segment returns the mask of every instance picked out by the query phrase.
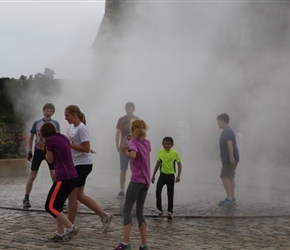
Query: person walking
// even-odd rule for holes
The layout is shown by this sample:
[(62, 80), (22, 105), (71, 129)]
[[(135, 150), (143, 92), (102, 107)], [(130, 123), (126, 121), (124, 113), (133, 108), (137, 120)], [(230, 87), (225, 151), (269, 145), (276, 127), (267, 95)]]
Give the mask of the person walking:
[[(51, 103), (46, 103), (43, 107), (43, 118), (35, 121), (32, 126), (28, 143), (29, 152), (28, 153), (27, 158), (31, 163), (31, 170), (28, 179), (26, 183), (25, 192), (25, 196), (23, 200), (23, 208), (31, 208), (30, 198), (29, 197), (32, 190), (33, 184), (37, 176), (39, 168), (44, 159), (47, 163), (49, 168), (52, 181), (54, 181), (55, 175), (54, 167), (53, 163), (47, 162), (45, 155), (41, 149), (40, 149), (44, 143), (42, 136), (41, 138), (40, 130), (43, 124), (48, 123), (52, 123), (56, 127), (56, 131), (60, 132), (60, 127), (58, 122), (56, 120), (52, 120), (51, 118), (55, 112), (55, 106)], [(33, 143), (34, 135), (35, 137), (34, 152), (32, 151)]]
[(146, 137), (146, 132), (148, 128), (146, 123), (142, 119), (137, 119), (131, 122), (131, 128), (132, 138), (129, 142), (129, 146), (125, 145), (122, 146), (122, 150), (131, 160), (131, 172), (132, 170), (131, 180), (129, 184), (126, 192), (125, 201), (123, 208), (123, 225), (124, 223), (123, 232), (123, 240), (114, 250), (131, 250), (130, 240), (130, 236), (132, 224), (131, 214), (133, 206), (136, 201), (136, 216), (138, 221), (138, 225), (141, 237), (141, 244), (138, 250), (148, 250), (147, 241), (147, 228), (143, 212), (144, 205), (150, 184), (150, 158), (151, 146), (150, 142)]
[(93, 162), (91, 156), (91, 152), (89, 134), (86, 125), (86, 120), (85, 116), (81, 111), (79, 107), (75, 105), (70, 105), (65, 108), (65, 118), (68, 122), (68, 123), (73, 125), (69, 132), (69, 137), (70, 145), (72, 152), (72, 156), (75, 168), (78, 174), (78, 181), (77, 188), (73, 190), (68, 199), (68, 219), (74, 224), (78, 206), (77, 200), (99, 215), (104, 228), (103, 231), (105, 232), (109, 227), (113, 218), (113, 214), (103, 211), (101, 207), (90, 197), (84, 193), (84, 189), (87, 177), (92, 172)]
[[(182, 166), (178, 152), (172, 148), (174, 144), (172, 137), (165, 137), (162, 142), (163, 148), (159, 151), (158, 155), (158, 159), (155, 166), (151, 180), (153, 184), (155, 181), (155, 176), (159, 168), (160, 170), (160, 174), (157, 182), (156, 191), (156, 203), (157, 209), (156, 216), (163, 216), (162, 201), (162, 190), (164, 185), (168, 186), (167, 187), (168, 206), (167, 209), (167, 219), (172, 220), (173, 218), (173, 212), (174, 190), (175, 181), (176, 183), (180, 182), (180, 178), (182, 169)], [(178, 167), (178, 173), (175, 179), (176, 167), (176, 163)]]
[(222, 164), (222, 167), (220, 175), (226, 194), (226, 198), (218, 203), (219, 206), (222, 207), (227, 205), (236, 203), (235, 194), (235, 173), (239, 160), (239, 154), (237, 146), (235, 134), (229, 125), (230, 118), (228, 114), (223, 113), (217, 116), (217, 123), (222, 132), (219, 139), (220, 152), (220, 156)]

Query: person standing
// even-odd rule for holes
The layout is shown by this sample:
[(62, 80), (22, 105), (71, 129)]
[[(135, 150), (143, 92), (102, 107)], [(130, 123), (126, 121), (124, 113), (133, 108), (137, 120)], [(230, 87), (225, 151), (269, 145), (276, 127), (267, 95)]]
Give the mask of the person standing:
[[(25, 196), (23, 200), (23, 208), (27, 208), (31, 207), (29, 196), (31, 192), (33, 185), (34, 180), (35, 180), (38, 173), (39, 167), (44, 159), (47, 163), (49, 168), (52, 181), (54, 181), (55, 175), (54, 167), (52, 163), (47, 162), (45, 155), (41, 149), (41, 148), (44, 143), (40, 133), (40, 130), (43, 124), (48, 123), (52, 123), (56, 127), (56, 131), (60, 131), (59, 123), (55, 120), (51, 119), (55, 111), (55, 106), (51, 103), (46, 103), (43, 107), (43, 118), (35, 121), (32, 126), (28, 143), (29, 151), (27, 158), (31, 162), (31, 169), (30, 174), (27, 181), (25, 191)], [(34, 153), (32, 151), (33, 143), (34, 135), (35, 137)]]
[(71, 222), (74, 223), (76, 215), (79, 201), (97, 214), (98, 214), (104, 227), (104, 232), (108, 229), (110, 225), (113, 218), (113, 214), (104, 212), (98, 204), (90, 197), (84, 193), (84, 189), (87, 177), (92, 172), (93, 162), (91, 156), (91, 152), (89, 134), (86, 125), (86, 120), (85, 116), (81, 111), (79, 107), (75, 105), (70, 105), (65, 108), (65, 118), (68, 122), (68, 123), (73, 125), (69, 132), (69, 138), (73, 161), (78, 174), (78, 181), (77, 188), (73, 190), (69, 196), (68, 203), (68, 217)]
[(141, 245), (139, 250), (148, 250), (147, 241), (147, 232), (145, 219), (143, 213), (144, 204), (146, 199), (147, 194), (150, 184), (150, 158), (151, 146), (150, 142), (146, 137), (146, 132), (148, 128), (145, 122), (141, 119), (137, 119), (131, 122), (131, 126), (132, 138), (129, 142), (129, 148), (126, 144), (122, 146), (122, 151), (130, 158), (132, 162), (131, 171), (132, 171), (131, 180), (128, 186), (126, 193), (125, 202), (123, 208), (123, 213), (124, 219), (123, 236), (123, 242), (118, 245), (114, 250), (131, 250), (130, 239), (130, 235), (132, 224), (131, 214), (133, 206), (136, 201), (136, 216), (138, 221), (138, 225), (141, 237)]
[(222, 164), (222, 167), (220, 177), (222, 181), (226, 193), (226, 197), (224, 200), (220, 201), (218, 205), (222, 207), (227, 205), (236, 203), (235, 194), (235, 173), (239, 160), (239, 154), (237, 146), (236, 139), (235, 135), (232, 129), (230, 128), (229, 123), (230, 119), (228, 114), (224, 113), (217, 116), (217, 123), (222, 132), (219, 139), (220, 152), (220, 156)]
[(72, 239), (72, 237), (78, 233), (79, 228), (72, 223), (63, 212), (63, 206), (70, 193), (76, 187), (78, 175), (73, 163), (69, 141), (66, 136), (57, 132), (55, 126), (51, 123), (46, 123), (42, 125), (40, 132), (45, 143), (40, 146), (46, 156), (46, 160), (50, 163), (54, 163), (55, 169), (55, 179), (46, 199), (45, 208), (56, 220), (57, 228), (57, 232), (52, 237), (48, 238), (49, 241), (58, 242), (68, 241)]
[(121, 149), (121, 145), (128, 145), (128, 141), (127, 137), (130, 133), (130, 122), (138, 117), (134, 116), (135, 106), (133, 102), (127, 102), (125, 106), (126, 115), (119, 118), (117, 123), (116, 130), (115, 140), (117, 151), (119, 152), (120, 168), (120, 191), (117, 196), (117, 198), (124, 198), (125, 193), (124, 191), (125, 189), (126, 175), (130, 159)]
[[(156, 191), (156, 203), (157, 209), (156, 216), (160, 216), (163, 215), (162, 202), (162, 190), (164, 185), (168, 186), (167, 187), (168, 206), (167, 211), (167, 219), (172, 220), (173, 218), (173, 212), (174, 190), (175, 181), (176, 183), (180, 182), (180, 178), (182, 169), (182, 166), (178, 152), (172, 148), (174, 144), (172, 137), (165, 137), (162, 142), (163, 148), (159, 151), (158, 155), (158, 159), (155, 166), (151, 181), (153, 184), (155, 181), (155, 176), (159, 168), (160, 170), (160, 175), (157, 182)], [(176, 163), (178, 167), (178, 173), (175, 179), (176, 167)]]

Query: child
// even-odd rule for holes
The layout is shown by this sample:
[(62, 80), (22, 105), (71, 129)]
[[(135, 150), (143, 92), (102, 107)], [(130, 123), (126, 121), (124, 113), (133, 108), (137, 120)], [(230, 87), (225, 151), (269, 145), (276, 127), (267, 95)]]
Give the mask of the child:
[(230, 119), (228, 114), (223, 113), (217, 116), (217, 123), (222, 132), (219, 139), (220, 149), (220, 155), (222, 166), (220, 177), (222, 181), (226, 194), (226, 198), (217, 204), (221, 207), (236, 203), (235, 194), (235, 173), (237, 165), (239, 161), (239, 152), (237, 147), (236, 138), (234, 133), (232, 129), (230, 128), (229, 123)]
[[(173, 218), (173, 211), (174, 189), (174, 184), (180, 182), (180, 178), (182, 167), (179, 156), (178, 152), (172, 148), (174, 144), (172, 137), (165, 137), (162, 142), (163, 148), (159, 151), (158, 155), (158, 159), (155, 166), (151, 181), (153, 184), (155, 181), (155, 175), (159, 167), (160, 170), (160, 175), (157, 183), (156, 192), (156, 202), (157, 210), (156, 215), (159, 216), (163, 215), (162, 203), (162, 199), (161, 197), (163, 186), (167, 184), (168, 207), (167, 212), (168, 210), (167, 219), (172, 220)], [(176, 171), (175, 166), (176, 162), (178, 166), (178, 173), (175, 180), (175, 173)]]
[[(40, 146), (46, 156), (46, 160), (50, 163), (55, 163), (55, 180), (48, 194), (45, 206), (46, 211), (50, 213), (56, 220), (57, 226), (57, 232), (50, 238), (48, 238), (49, 241), (60, 242), (67, 241), (71, 240), (74, 235), (78, 233), (79, 230), (77, 226), (73, 225), (62, 211), (63, 206), (65, 202), (72, 190), (76, 187), (77, 179), (78, 175), (73, 164), (71, 153), (70, 145), (67, 137), (57, 132), (55, 126), (51, 123), (46, 123), (42, 125), (40, 132), (42, 137), (45, 141), (45, 145)], [(64, 227), (68, 228), (64, 233)]]
[(142, 242), (139, 250), (148, 250), (146, 239), (146, 223), (143, 214), (143, 209), (149, 186), (150, 186), (150, 157), (151, 145), (149, 140), (145, 139), (146, 137), (147, 126), (145, 122), (141, 119), (137, 119), (132, 121), (131, 126), (131, 130), (133, 139), (129, 140), (129, 148), (123, 144), (122, 150), (131, 160), (131, 169), (132, 173), (131, 180), (128, 186), (125, 198), (124, 208), (123, 206), (124, 223), (123, 242), (113, 250), (131, 250), (130, 239), (130, 233), (132, 225), (131, 215), (132, 207), (136, 201), (136, 215), (140, 232)]
[[(46, 160), (43, 152), (40, 148), (43, 144), (43, 139), (41, 138), (40, 131), (42, 125), (46, 123), (52, 123), (56, 127), (56, 131), (60, 132), (60, 127), (57, 121), (51, 119), (51, 118), (55, 111), (55, 107), (52, 103), (48, 103), (43, 106), (43, 118), (38, 120), (34, 122), (30, 132), (29, 143), (28, 141), (29, 152), (27, 158), (31, 162), (31, 171), (26, 184), (25, 196), (23, 200), (23, 208), (27, 208), (31, 207), (29, 196), (32, 189), (33, 183), (37, 175), (40, 166), (42, 161)], [(52, 181), (54, 181), (55, 172), (54, 171), (54, 167), (52, 163), (47, 162), (49, 168)], [(34, 154), (32, 153), (33, 139), (35, 135), (35, 143)]]
[(74, 105), (69, 105), (65, 110), (65, 118), (68, 122), (68, 123), (73, 125), (69, 133), (69, 138), (72, 154), (74, 165), (78, 174), (78, 181), (77, 188), (71, 193), (69, 197), (68, 212), (68, 217), (73, 223), (77, 212), (78, 202), (79, 201), (85, 205), (99, 215), (102, 223), (104, 227), (103, 231), (105, 232), (108, 229), (113, 218), (113, 214), (104, 212), (98, 204), (90, 197), (84, 194), (84, 188), (87, 176), (92, 172), (93, 162), (91, 156), (91, 152), (89, 136), (88, 131), (86, 126), (86, 122), (85, 115), (81, 111), (78, 106)]

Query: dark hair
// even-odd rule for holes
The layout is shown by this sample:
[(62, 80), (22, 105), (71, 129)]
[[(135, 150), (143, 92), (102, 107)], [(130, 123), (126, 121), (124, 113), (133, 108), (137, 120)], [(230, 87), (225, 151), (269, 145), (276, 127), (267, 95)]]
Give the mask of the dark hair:
[(51, 103), (46, 103), (43, 107), (43, 111), (47, 110), (45, 109), (49, 109), (53, 110), (54, 113), (55, 111), (55, 106)]
[(74, 105), (70, 105), (66, 107), (65, 110), (66, 111), (70, 113), (71, 114), (76, 114), (80, 120), (80, 121), (86, 125), (86, 118), (84, 114), (83, 114), (78, 106)]
[(229, 115), (225, 113), (223, 113), (217, 116), (217, 120), (222, 120), (226, 123), (228, 124), (230, 120)]
[(125, 106), (125, 108), (129, 108), (132, 107), (135, 111), (135, 106), (133, 102), (127, 102)]
[(162, 143), (166, 142), (170, 142), (173, 146), (174, 143), (173, 138), (168, 136), (166, 137), (164, 137), (162, 141)]
[(48, 122), (46, 123), (44, 123), (41, 127), (40, 132), (42, 137), (46, 138), (57, 133), (56, 130), (56, 128), (52, 123)]

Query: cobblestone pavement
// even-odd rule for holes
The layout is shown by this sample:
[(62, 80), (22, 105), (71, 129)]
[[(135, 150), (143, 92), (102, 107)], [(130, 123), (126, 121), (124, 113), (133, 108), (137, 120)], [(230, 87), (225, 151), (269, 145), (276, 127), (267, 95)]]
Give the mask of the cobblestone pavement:
[[(155, 185), (151, 186), (146, 202), (145, 211), (148, 228), (148, 244), (152, 250), (178, 249), (182, 250), (199, 249), (237, 249), (242, 250), (263, 249), (290, 250), (290, 241), (289, 210), (290, 204), (288, 183), (290, 166), (284, 164), (275, 166), (275, 171), (269, 171), (269, 167), (257, 168), (242, 164), (237, 174), (237, 205), (221, 208), (217, 206), (217, 202), (224, 198), (224, 191), (218, 176), (220, 168), (219, 163), (208, 163), (202, 168), (185, 170), (181, 183), (176, 185), (174, 221), (168, 221), (166, 217), (158, 218), (153, 218), (152, 213), (155, 209), (155, 199), (154, 195)], [(123, 202), (115, 197), (118, 191), (118, 172), (113, 169), (95, 169), (88, 179), (85, 191), (93, 198), (106, 210), (115, 214), (111, 227), (106, 233), (102, 233), (102, 227), (99, 218), (85, 207), (80, 205), (76, 223), (80, 228), (79, 234), (74, 237), (72, 241), (65, 243), (48, 243), (44, 240), (55, 231), (55, 224), (53, 219), (43, 208), (47, 193), (51, 183), (49, 179), (46, 167), (42, 167), (34, 185), (31, 195), (32, 208), (28, 211), (21, 209), (26, 177), (0, 178), (1, 201), (0, 210), (0, 249), (68, 249), (72, 250), (83, 249), (110, 250), (122, 240), (122, 217), (121, 213)], [(134, 217), (131, 239), (132, 249), (139, 249), (140, 239), (136, 220)], [(163, 201), (165, 209), (167, 203), (166, 188), (163, 192)]]

